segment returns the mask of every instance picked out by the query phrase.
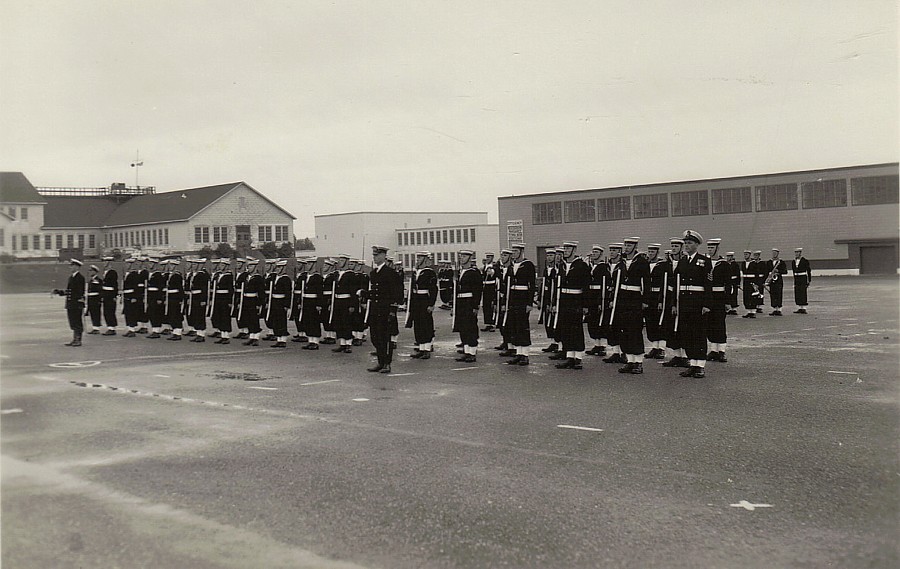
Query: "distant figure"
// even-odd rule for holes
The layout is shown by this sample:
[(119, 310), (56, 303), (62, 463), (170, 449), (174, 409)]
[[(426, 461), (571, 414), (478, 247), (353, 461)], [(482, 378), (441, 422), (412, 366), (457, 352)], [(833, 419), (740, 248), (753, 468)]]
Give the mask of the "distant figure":
[(803, 314), (807, 314), (806, 308), (808, 304), (807, 290), (811, 282), (811, 272), (810, 265), (807, 259), (802, 256), (802, 248), (795, 248), (795, 259), (792, 261), (791, 268), (794, 278), (794, 296), (795, 304), (799, 307), (794, 313)]
[(82, 345), (81, 339), (83, 332), (83, 314), (85, 307), (85, 279), (79, 269), (84, 265), (80, 260), (72, 258), (69, 264), (76, 268), (68, 279), (66, 290), (54, 289), (53, 293), (66, 298), (65, 307), (70, 327), (73, 332), (73, 339), (64, 345), (68, 346), (76, 347)]

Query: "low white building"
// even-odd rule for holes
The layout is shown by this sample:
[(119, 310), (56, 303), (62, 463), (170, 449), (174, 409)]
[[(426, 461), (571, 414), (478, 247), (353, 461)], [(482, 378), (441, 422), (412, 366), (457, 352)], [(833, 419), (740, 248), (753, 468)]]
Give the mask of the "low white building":
[(404, 229), (396, 229), (393, 241), (395, 260), (408, 270), (414, 267), (416, 252), (426, 250), (430, 252), (435, 263), (448, 262), (455, 264), (457, 260), (457, 253), (461, 248), (475, 251), (475, 257), (479, 264), (485, 253), (492, 252), (498, 260), (500, 244), (498, 224), (484, 224), (469, 224), (432, 227), (419, 227)]

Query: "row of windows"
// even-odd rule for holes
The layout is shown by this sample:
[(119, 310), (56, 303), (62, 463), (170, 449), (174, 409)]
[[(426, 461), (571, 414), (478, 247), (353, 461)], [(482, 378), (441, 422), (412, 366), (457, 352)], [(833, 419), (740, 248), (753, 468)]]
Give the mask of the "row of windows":
[[(456, 252), (438, 252), (434, 254), (434, 259), (436, 263), (445, 262), (456, 263)], [(411, 269), (415, 267), (416, 255), (414, 254), (401, 254), (403, 266), (406, 268)]]
[(261, 225), (258, 228), (258, 240), (261, 242), (272, 242), (270, 241), (283, 242), (289, 240), (288, 231), (288, 225), (265, 226)]
[(123, 231), (109, 233), (107, 237), (109, 245), (116, 248), (127, 247), (169, 245), (169, 233), (168, 228), (158, 229)]
[[(71, 234), (64, 235), (60, 234), (24, 235), (16, 235), (14, 234), (10, 236), (11, 240), (10, 244), (12, 251), (23, 250), (55, 250), (62, 249), (65, 243), (65, 248), (73, 248), (77, 246), (79, 248), (85, 248), (85, 243), (90, 250), (96, 247), (96, 235), (92, 234), (79, 234), (75, 235)], [(5, 233), (3, 229), (0, 229), (0, 247), (5, 247)]]
[[(19, 208), (20, 212), (19, 218), (22, 220), (28, 220), (28, 208), (26, 207)], [(17, 218), (17, 208), (12, 206), (8, 207), (8, 214), (13, 218)]]
[[(753, 212), (752, 204), (755, 190), (756, 212), (771, 211), (796, 210), (800, 203), (804, 209), (848, 206), (847, 179), (807, 181), (798, 185), (794, 183), (691, 191), (542, 203), (533, 203), (533, 225), (651, 218)], [(853, 206), (898, 203), (900, 196), (897, 176), (876, 176), (850, 179), (850, 202)]]
[(421, 245), (444, 244), (467, 243), (476, 242), (476, 231), (474, 227), (473, 228), (418, 231), (399, 232), (397, 235), (398, 239), (398, 246), (410, 246)]
[(228, 226), (212, 226), (212, 241), (210, 241), (210, 226), (195, 226), (194, 241), (197, 243), (228, 243)]

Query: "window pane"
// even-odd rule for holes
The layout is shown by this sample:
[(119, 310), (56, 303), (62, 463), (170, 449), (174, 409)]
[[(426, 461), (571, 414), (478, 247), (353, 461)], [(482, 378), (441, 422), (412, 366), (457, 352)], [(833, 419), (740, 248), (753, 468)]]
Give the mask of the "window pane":
[[(89, 243), (88, 247), (91, 248), (95, 248), (96, 244), (96, 237), (94, 234), (90, 234), (92, 235), (89, 235)], [(37, 247), (38, 246), (34, 247), (37, 248)]]
[(475, 242), (476, 240), (476, 236), (475, 232), (476, 230), (475, 228), (471, 228), (470, 233), (472, 242)]
[(20, 242), (20, 246), (22, 250), (27, 250), (28, 248), (28, 240), (27, 235), (22, 235), (21, 238)]
[(675, 192), (671, 194), (672, 204), (672, 216), (708, 215), (708, 192), (705, 190), (698, 191), (682, 192)]
[[(44, 249), (48, 250), (52, 249), (52, 236), (48, 234), (44, 236)], [(0, 243), (1, 246), (3, 244), (1, 243)]]
[(621, 197), (605, 198), (597, 199), (596, 209), (597, 211), (597, 221), (631, 219), (631, 204), (629, 195)]
[(85, 239), (83, 234), (79, 234), (78, 237), (78, 247), (80, 248), (84, 248)]
[(533, 204), (533, 224), (537, 225), (542, 224), (551, 224), (562, 223), (562, 208), (560, 202), (549, 202), (545, 203), (539, 203)]
[(564, 202), (565, 210), (565, 223), (580, 222), (594, 222), (596, 219), (595, 200), (590, 199), (586, 200), (576, 200)]
[(714, 189), (712, 189), (712, 214), (744, 213), (752, 211), (751, 198), (752, 193), (750, 187)]
[(23, 220), (27, 220), (28, 218), (28, 208), (23, 207), (22, 209), (21, 207), (21, 219)]
[(757, 211), (773, 211), (798, 209), (797, 188), (797, 184), (777, 184), (779, 185), (756, 186), (757, 207)]
[(852, 205), (872, 205), (881, 204), (898, 203), (898, 195), (900, 195), (900, 190), (898, 190), (898, 181), (900, 181), (900, 177), (896, 176), (874, 176), (870, 177), (851, 178), (851, 185)]
[(668, 194), (639, 195), (633, 196), (634, 208), (634, 219), (648, 218), (668, 217), (669, 213)]
[(444, 230), (442, 231), (443, 235), (443, 243), (448, 243), (448, 230)]
[(806, 182), (801, 184), (802, 204), (803, 209), (847, 206), (847, 191), (845, 178), (835, 180), (822, 180), (811, 182)]

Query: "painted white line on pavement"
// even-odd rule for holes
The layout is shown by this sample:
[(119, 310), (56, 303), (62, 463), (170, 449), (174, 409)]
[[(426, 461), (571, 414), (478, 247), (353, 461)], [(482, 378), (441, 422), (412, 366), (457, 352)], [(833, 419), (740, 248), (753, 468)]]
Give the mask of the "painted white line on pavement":
[(416, 373), (414, 372), (411, 372), (407, 373), (402, 373), (396, 374), (398, 373), (392, 373), (391, 375), (394, 377), (408, 376), (412, 375), (416, 375)]
[(4, 415), (18, 413), (22, 413), (23, 411), (22, 409), (18, 408), (14, 408), (10, 409), (0, 410), (0, 415)]
[(170, 378), (170, 376), (168, 375), (159, 374), (155, 374), (154, 377), (165, 378)]
[(278, 388), (273, 387), (257, 386), (245, 386), (250, 389), (265, 390), (277, 390)]
[(451, 371), (458, 371), (469, 370), (478, 369), (483, 366), (476, 366), (472, 367), (454, 368), (451, 368)]
[(557, 425), (558, 428), (564, 428), (568, 429), (588, 431), (595, 432), (603, 432), (603, 429), (587, 427), (568, 425)]
[(749, 502), (745, 500), (742, 500), (735, 504), (730, 504), (731, 507), (739, 508), (743, 508), (749, 511), (753, 511), (757, 508), (771, 508), (775, 506), (767, 504), (754, 504)]
[(830, 370), (826, 373), (841, 374), (845, 374), (858, 375), (858, 372), (850, 371), (834, 371)]
[(73, 368), (92, 367), (100, 364), (102, 361), (82, 361), (80, 362), (65, 362), (49, 364), (48, 363), (49, 367), (60, 368)]
[(302, 386), (305, 386), (321, 384), (341, 381), (342, 380), (333, 379), (331, 380), (326, 380), (314, 382), (304, 383), (298, 385)]
[(370, 400), (366, 398), (355, 398), (351, 400), (355, 402), (366, 402)]

